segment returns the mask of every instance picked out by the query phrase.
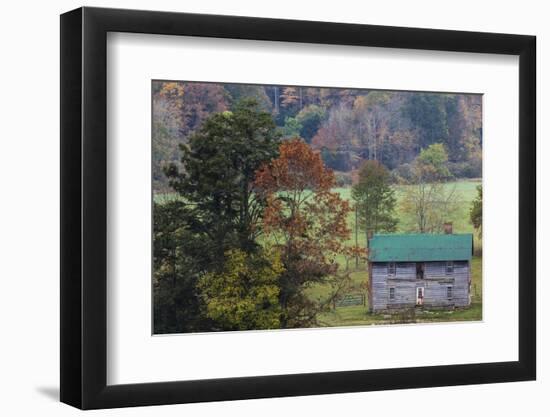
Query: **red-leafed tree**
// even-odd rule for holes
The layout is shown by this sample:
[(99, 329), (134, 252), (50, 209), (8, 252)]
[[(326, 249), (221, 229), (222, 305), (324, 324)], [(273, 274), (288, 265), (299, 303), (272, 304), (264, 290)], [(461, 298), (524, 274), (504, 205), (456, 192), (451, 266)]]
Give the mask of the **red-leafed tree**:
[[(258, 192), (264, 193), (268, 203), (264, 215), (263, 223), (267, 238), (279, 250), (284, 267), (284, 271), (280, 278), (280, 304), (282, 309), (281, 328), (308, 327), (317, 324), (317, 315), (329, 306), (349, 282), (349, 277), (345, 274), (340, 273), (336, 257), (340, 255), (349, 255), (353, 248), (346, 247), (345, 242), (350, 236), (350, 230), (347, 225), (347, 217), (350, 210), (349, 203), (331, 190), (335, 183), (334, 173), (325, 167), (319, 154), (299, 138), (281, 143), (279, 157), (262, 167), (256, 174), (255, 186)], [(308, 290), (318, 284), (329, 285), (333, 289), (327, 297), (315, 300), (308, 296)]]

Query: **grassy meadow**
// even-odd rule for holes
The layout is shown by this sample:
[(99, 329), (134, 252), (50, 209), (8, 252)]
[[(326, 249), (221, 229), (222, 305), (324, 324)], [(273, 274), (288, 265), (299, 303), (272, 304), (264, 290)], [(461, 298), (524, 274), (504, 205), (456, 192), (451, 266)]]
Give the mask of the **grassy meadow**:
[[(482, 258), (479, 254), (480, 242), (469, 219), (469, 212), (471, 205), (477, 194), (476, 188), (481, 182), (480, 178), (473, 180), (463, 180), (446, 183), (446, 187), (454, 187), (457, 193), (460, 207), (454, 218), (448, 220), (453, 221), (453, 229), (455, 233), (474, 233), (474, 246), (476, 254), (472, 261), (472, 305), (466, 309), (459, 309), (452, 311), (429, 311), (425, 310), (407, 313), (391, 314), (371, 314), (368, 310), (368, 299), (365, 305), (357, 306), (335, 307), (329, 312), (321, 313), (318, 320), (321, 325), (330, 327), (343, 326), (406, 323), (460, 321), (473, 321), (482, 319)], [(343, 255), (337, 258), (341, 271), (349, 271), (354, 288), (365, 287), (368, 277), (367, 266), (363, 261), (356, 267), (355, 259), (346, 261)], [(399, 211), (400, 201), (403, 197), (406, 185), (395, 185), (397, 201), (396, 211), (399, 221), (397, 232), (403, 233), (407, 231), (405, 225), (409, 222)], [(313, 299), (322, 299), (328, 296), (330, 289), (321, 285), (316, 285), (308, 288), (308, 295)], [(350, 247), (355, 244), (355, 212), (350, 212), (348, 219), (348, 225), (352, 232), (349, 242)], [(156, 194), (154, 198), (156, 203), (161, 203), (179, 198), (176, 194)], [(343, 199), (351, 200), (351, 187), (334, 188)], [(359, 246), (366, 247), (366, 237), (364, 231), (358, 230), (357, 239)]]

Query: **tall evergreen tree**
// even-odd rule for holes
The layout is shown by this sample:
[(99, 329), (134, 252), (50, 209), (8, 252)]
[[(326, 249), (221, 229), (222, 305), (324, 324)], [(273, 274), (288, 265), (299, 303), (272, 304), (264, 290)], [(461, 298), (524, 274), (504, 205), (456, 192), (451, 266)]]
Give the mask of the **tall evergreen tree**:
[(260, 110), (255, 100), (245, 100), (236, 105), (234, 111), (214, 114), (207, 119), (200, 128), (189, 139), (189, 143), (181, 146), (182, 156), (181, 162), (182, 170), (172, 163), (165, 172), (170, 179), (170, 186), (179, 193), (187, 203), (189, 225), (192, 231), (201, 235), (211, 242), (216, 264), (222, 266), (225, 251), (232, 248), (238, 248), (248, 252), (253, 251), (255, 247), (255, 238), (261, 229), (258, 225), (262, 215), (265, 202), (252, 188), (255, 172), (263, 163), (276, 157), (278, 149), (278, 135), (270, 114)]
[(352, 187), (352, 198), (355, 200), (357, 207), (359, 226), (363, 228), (367, 237), (370, 232), (391, 232), (395, 231), (397, 223), (397, 219), (394, 215), (394, 210), (396, 202), (395, 193), (390, 184), (390, 175), (388, 171), (380, 162), (373, 160), (368, 160), (362, 166), (359, 172), (359, 177), (358, 182)]
[(154, 299), (153, 324), (154, 334), (191, 332), (210, 328), (211, 321), (201, 313), (204, 307), (196, 287), (201, 272), (210, 261), (209, 255), (205, 247), (205, 242), (197, 235), (191, 232), (186, 221), (189, 216), (184, 203), (180, 200), (176, 199), (154, 204), (153, 217), (153, 295)]

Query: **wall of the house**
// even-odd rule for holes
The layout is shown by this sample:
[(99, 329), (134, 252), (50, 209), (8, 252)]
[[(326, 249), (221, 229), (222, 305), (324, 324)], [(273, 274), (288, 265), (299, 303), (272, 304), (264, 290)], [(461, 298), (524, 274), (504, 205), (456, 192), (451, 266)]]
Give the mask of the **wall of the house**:
[[(425, 296), (424, 301), (425, 305), (436, 306), (448, 306), (453, 305), (459, 307), (463, 307), (469, 305), (469, 287), (470, 275), (469, 262), (465, 261), (455, 261), (453, 274), (446, 275), (446, 262), (436, 262), (426, 263), (425, 284)], [(449, 301), (447, 297), (447, 287), (452, 286), (452, 297)]]
[[(384, 262), (370, 262), (369, 304), (371, 311), (381, 311), (390, 309), (410, 308), (416, 306), (416, 290), (419, 286), (424, 288), (424, 307), (463, 307), (469, 305), (469, 292), (470, 270), (468, 261), (455, 261), (453, 274), (446, 274), (446, 262), (424, 262), (424, 279), (417, 279), (416, 272), (416, 263), (397, 262), (395, 275), (388, 276), (388, 264)], [(448, 286), (452, 287), (452, 299), (447, 299), (447, 290)], [(395, 288), (394, 299), (390, 299), (390, 287)]]

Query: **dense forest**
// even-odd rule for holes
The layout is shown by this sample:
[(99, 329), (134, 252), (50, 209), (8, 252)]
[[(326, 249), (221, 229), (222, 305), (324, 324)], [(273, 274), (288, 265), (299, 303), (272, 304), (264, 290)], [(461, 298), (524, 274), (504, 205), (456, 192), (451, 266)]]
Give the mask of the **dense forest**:
[(351, 185), (359, 168), (365, 160), (376, 160), (388, 169), (394, 182), (409, 181), (412, 175), (412, 162), (422, 150), (435, 143), (443, 144), (448, 155), (450, 172), (454, 178), (481, 178), (482, 118), (481, 95), (467, 94), (455, 94), (351, 89), (185, 82), (152, 81), (153, 117), (153, 186), (155, 192), (171, 192), (163, 168), (171, 163), (178, 163), (181, 157), (179, 145), (187, 142), (189, 137), (212, 114), (231, 110), (244, 98), (254, 98), (263, 110), (271, 115), (282, 140), (300, 136), (314, 149), (320, 152), (325, 165), (335, 171), (337, 184), (341, 186)]

